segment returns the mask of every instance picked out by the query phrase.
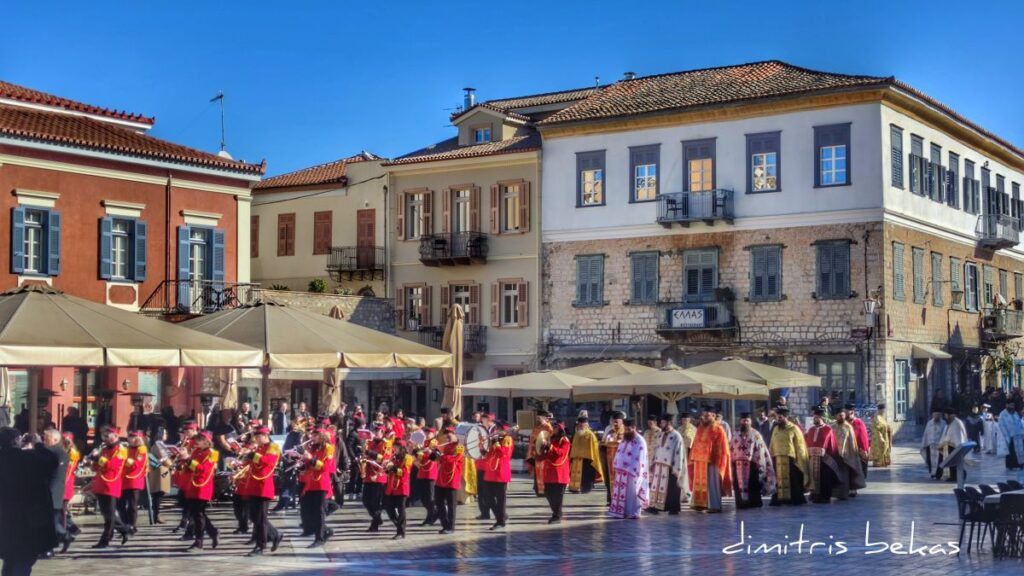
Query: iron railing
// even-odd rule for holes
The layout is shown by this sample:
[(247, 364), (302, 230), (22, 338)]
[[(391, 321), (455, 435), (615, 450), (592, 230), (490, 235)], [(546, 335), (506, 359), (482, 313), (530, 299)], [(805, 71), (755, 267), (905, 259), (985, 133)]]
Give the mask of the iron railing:
[(326, 270), (332, 279), (339, 282), (344, 278), (353, 279), (357, 274), (361, 280), (368, 276), (373, 278), (379, 275), (383, 277), (386, 271), (386, 264), (384, 247), (369, 245), (367, 246), (356, 246), (332, 247), (330, 252), (327, 256)]
[(985, 334), (988, 339), (1004, 339), (1024, 337), (1024, 311), (1008, 309), (991, 309), (986, 311), (983, 320), (983, 326)]
[(657, 220), (659, 224), (670, 226), (674, 223), (687, 224), (691, 222), (702, 221), (712, 223), (717, 220), (732, 221), (734, 216), (733, 205), (734, 192), (725, 188), (705, 191), (693, 192), (679, 192), (659, 194), (657, 198), (658, 206)]
[(661, 332), (680, 332), (710, 330), (728, 330), (736, 327), (732, 301), (709, 301), (705, 302), (663, 302), (657, 305), (659, 321), (657, 330)]
[(488, 252), (488, 235), (478, 232), (451, 233), (433, 234), (421, 236), (419, 249), (421, 262), (430, 266), (436, 266), (442, 264), (468, 264), (474, 262), (485, 262)]
[(1018, 219), (1004, 214), (985, 214), (980, 217), (980, 224), (978, 232), (979, 245), (995, 249), (1012, 247), (1019, 243), (1020, 237), (1020, 223)]
[[(482, 354), (486, 352), (486, 326), (471, 324), (464, 324), (463, 329), (463, 354), (467, 355)], [(444, 326), (419, 326), (419, 343), (438, 349), (443, 348), (443, 342)]]
[(140, 308), (142, 312), (152, 314), (206, 314), (243, 305), (251, 304), (260, 300), (262, 289), (259, 283), (235, 283), (204, 280), (168, 280), (161, 282)]

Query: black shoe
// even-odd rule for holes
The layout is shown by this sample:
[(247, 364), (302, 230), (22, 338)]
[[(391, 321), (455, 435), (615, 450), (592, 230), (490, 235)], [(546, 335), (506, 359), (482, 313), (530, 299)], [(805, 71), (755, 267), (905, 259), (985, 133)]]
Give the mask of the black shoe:
[(453, 530), (445, 529), (443, 529), (439, 531), (439, 534), (444, 535), (450, 534), (453, 533)]
[(549, 519), (547, 523), (550, 524), (561, 523), (561, 518), (553, 517)]
[(324, 544), (324, 540), (316, 539), (309, 545), (305, 548), (314, 548), (322, 546)]
[(248, 553), (245, 555), (248, 557), (252, 557), (256, 556), (263, 555), (264, 551), (262, 548), (256, 547)]
[(202, 543), (198, 541), (196, 541), (190, 546), (186, 549), (186, 551), (197, 550), (203, 550), (203, 546), (204, 547)]
[(74, 538), (69, 537), (64, 540), (60, 553), (62, 554), (67, 552), (70, 546), (74, 540)]
[(46, 560), (51, 559), (54, 557), (54, 553), (51, 549), (40, 554), (38, 557), (39, 560)]
[(276, 552), (280, 545), (283, 539), (283, 534), (278, 533), (278, 537), (274, 539), (272, 543), (271, 552)]
[(211, 536), (211, 541), (212, 549), (216, 549), (218, 547), (219, 543), (219, 530), (218, 532), (214, 532)]
[(392, 538), (392, 540), (403, 539), (405, 538), (405, 535), (401, 533), (396, 533)]
[(478, 520), (490, 520), (490, 515), (484, 514), (482, 514), (475, 518)]
[(128, 541), (129, 537), (129, 533), (126, 531), (121, 533), (121, 546), (125, 545)]
[(497, 522), (488, 529), (492, 531), (500, 529), (505, 527), (505, 524), (502, 522)]
[(245, 545), (253, 545), (255, 542), (255, 538), (253, 534), (246, 542)]
[(330, 528), (326, 528), (326, 533), (324, 538), (324, 542), (325, 542), (334, 536), (334, 530)]
[(107, 542), (100, 542), (96, 544), (95, 544), (90, 547), (92, 549), (104, 549), (109, 547), (109, 543)]
[(239, 534), (244, 534), (248, 533), (248, 529), (239, 527), (232, 531), (232, 534), (238, 535)]

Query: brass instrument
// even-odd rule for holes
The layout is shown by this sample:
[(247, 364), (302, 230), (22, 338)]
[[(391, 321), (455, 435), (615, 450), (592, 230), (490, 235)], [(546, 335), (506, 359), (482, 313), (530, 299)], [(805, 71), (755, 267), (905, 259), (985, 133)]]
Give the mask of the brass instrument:
[(534, 444), (535, 454), (540, 455), (544, 454), (549, 450), (551, 445), (549, 433), (545, 430), (540, 430), (536, 436)]

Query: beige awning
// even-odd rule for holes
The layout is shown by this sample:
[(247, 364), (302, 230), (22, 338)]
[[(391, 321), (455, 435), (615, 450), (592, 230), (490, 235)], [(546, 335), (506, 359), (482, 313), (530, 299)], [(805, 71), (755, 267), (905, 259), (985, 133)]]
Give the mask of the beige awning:
[(737, 358), (729, 358), (688, 368), (690, 371), (740, 380), (765, 386), (771, 389), (801, 387), (821, 387), (821, 381), (820, 377), (760, 363)]
[(601, 380), (621, 376), (653, 372), (658, 369), (620, 360), (606, 360), (560, 370), (562, 373), (585, 377), (590, 379)]
[(262, 352), (247, 346), (191, 330), (181, 326), (69, 295), (44, 285), (32, 285), (18, 288), (0, 294), (0, 366), (127, 366), (150, 367), (192, 366), (213, 367), (238, 367), (261, 366)]
[(574, 386), (595, 382), (591, 379), (573, 375), (560, 371), (538, 371), (464, 384), (461, 389), (466, 395), (489, 396), (500, 396), (542, 398), (568, 398), (572, 397)]
[(921, 344), (914, 344), (912, 347), (912, 359), (951, 359), (953, 355), (940, 349), (932, 346)]
[(672, 365), (661, 369), (611, 378), (573, 386), (574, 401), (603, 400), (649, 394), (658, 396), (674, 393), (684, 396), (724, 399), (764, 399), (768, 397), (768, 388), (761, 385), (709, 374), (696, 373), (691, 370)]

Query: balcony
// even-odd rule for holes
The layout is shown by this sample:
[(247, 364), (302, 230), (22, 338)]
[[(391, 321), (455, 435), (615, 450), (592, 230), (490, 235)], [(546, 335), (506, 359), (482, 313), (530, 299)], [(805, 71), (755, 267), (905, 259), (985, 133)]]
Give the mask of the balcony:
[(226, 309), (255, 303), (261, 299), (262, 288), (258, 283), (233, 283), (202, 280), (168, 280), (161, 283), (139, 308), (142, 313), (153, 315), (172, 315), (193, 316), (212, 313)]
[(983, 330), (985, 339), (990, 341), (1011, 339), (1013, 338), (1024, 337), (1024, 311), (1008, 309), (990, 309), (984, 312), (983, 321)]
[(671, 333), (709, 331), (728, 331), (735, 330), (737, 326), (733, 312), (733, 302), (721, 300), (706, 302), (667, 302), (659, 303), (658, 308), (659, 323), (656, 329), (660, 334)]
[(658, 206), (657, 222), (667, 228), (677, 223), (685, 227), (692, 222), (702, 221), (713, 226), (717, 221), (721, 220), (731, 224), (734, 216), (733, 203), (734, 192), (725, 188), (705, 191), (693, 192), (680, 192), (659, 194), (657, 198)]
[(985, 214), (979, 217), (978, 236), (979, 247), (994, 250), (1012, 247), (1019, 243), (1020, 225), (1018, 219), (1002, 214)]
[(357, 279), (375, 279), (378, 275), (383, 280), (386, 268), (384, 248), (380, 246), (357, 246), (333, 247), (327, 257), (327, 264), (326, 269), (332, 279), (339, 282), (344, 279), (350, 280)]
[(437, 266), (482, 263), (486, 262), (488, 250), (488, 235), (478, 232), (461, 232), (457, 233), (434, 234), (421, 236), (419, 250), (421, 262), (427, 266)]
[[(464, 324), (463, 341), (463, 352), (464, 356), (479, 355), (486, 353), (486, 326), (471, 324)], [(422, 326), (418, 328), (419, 334), (419, 342), (424, 345), (439, 349), (443, 348), (443, 342), (444, 326)]]

